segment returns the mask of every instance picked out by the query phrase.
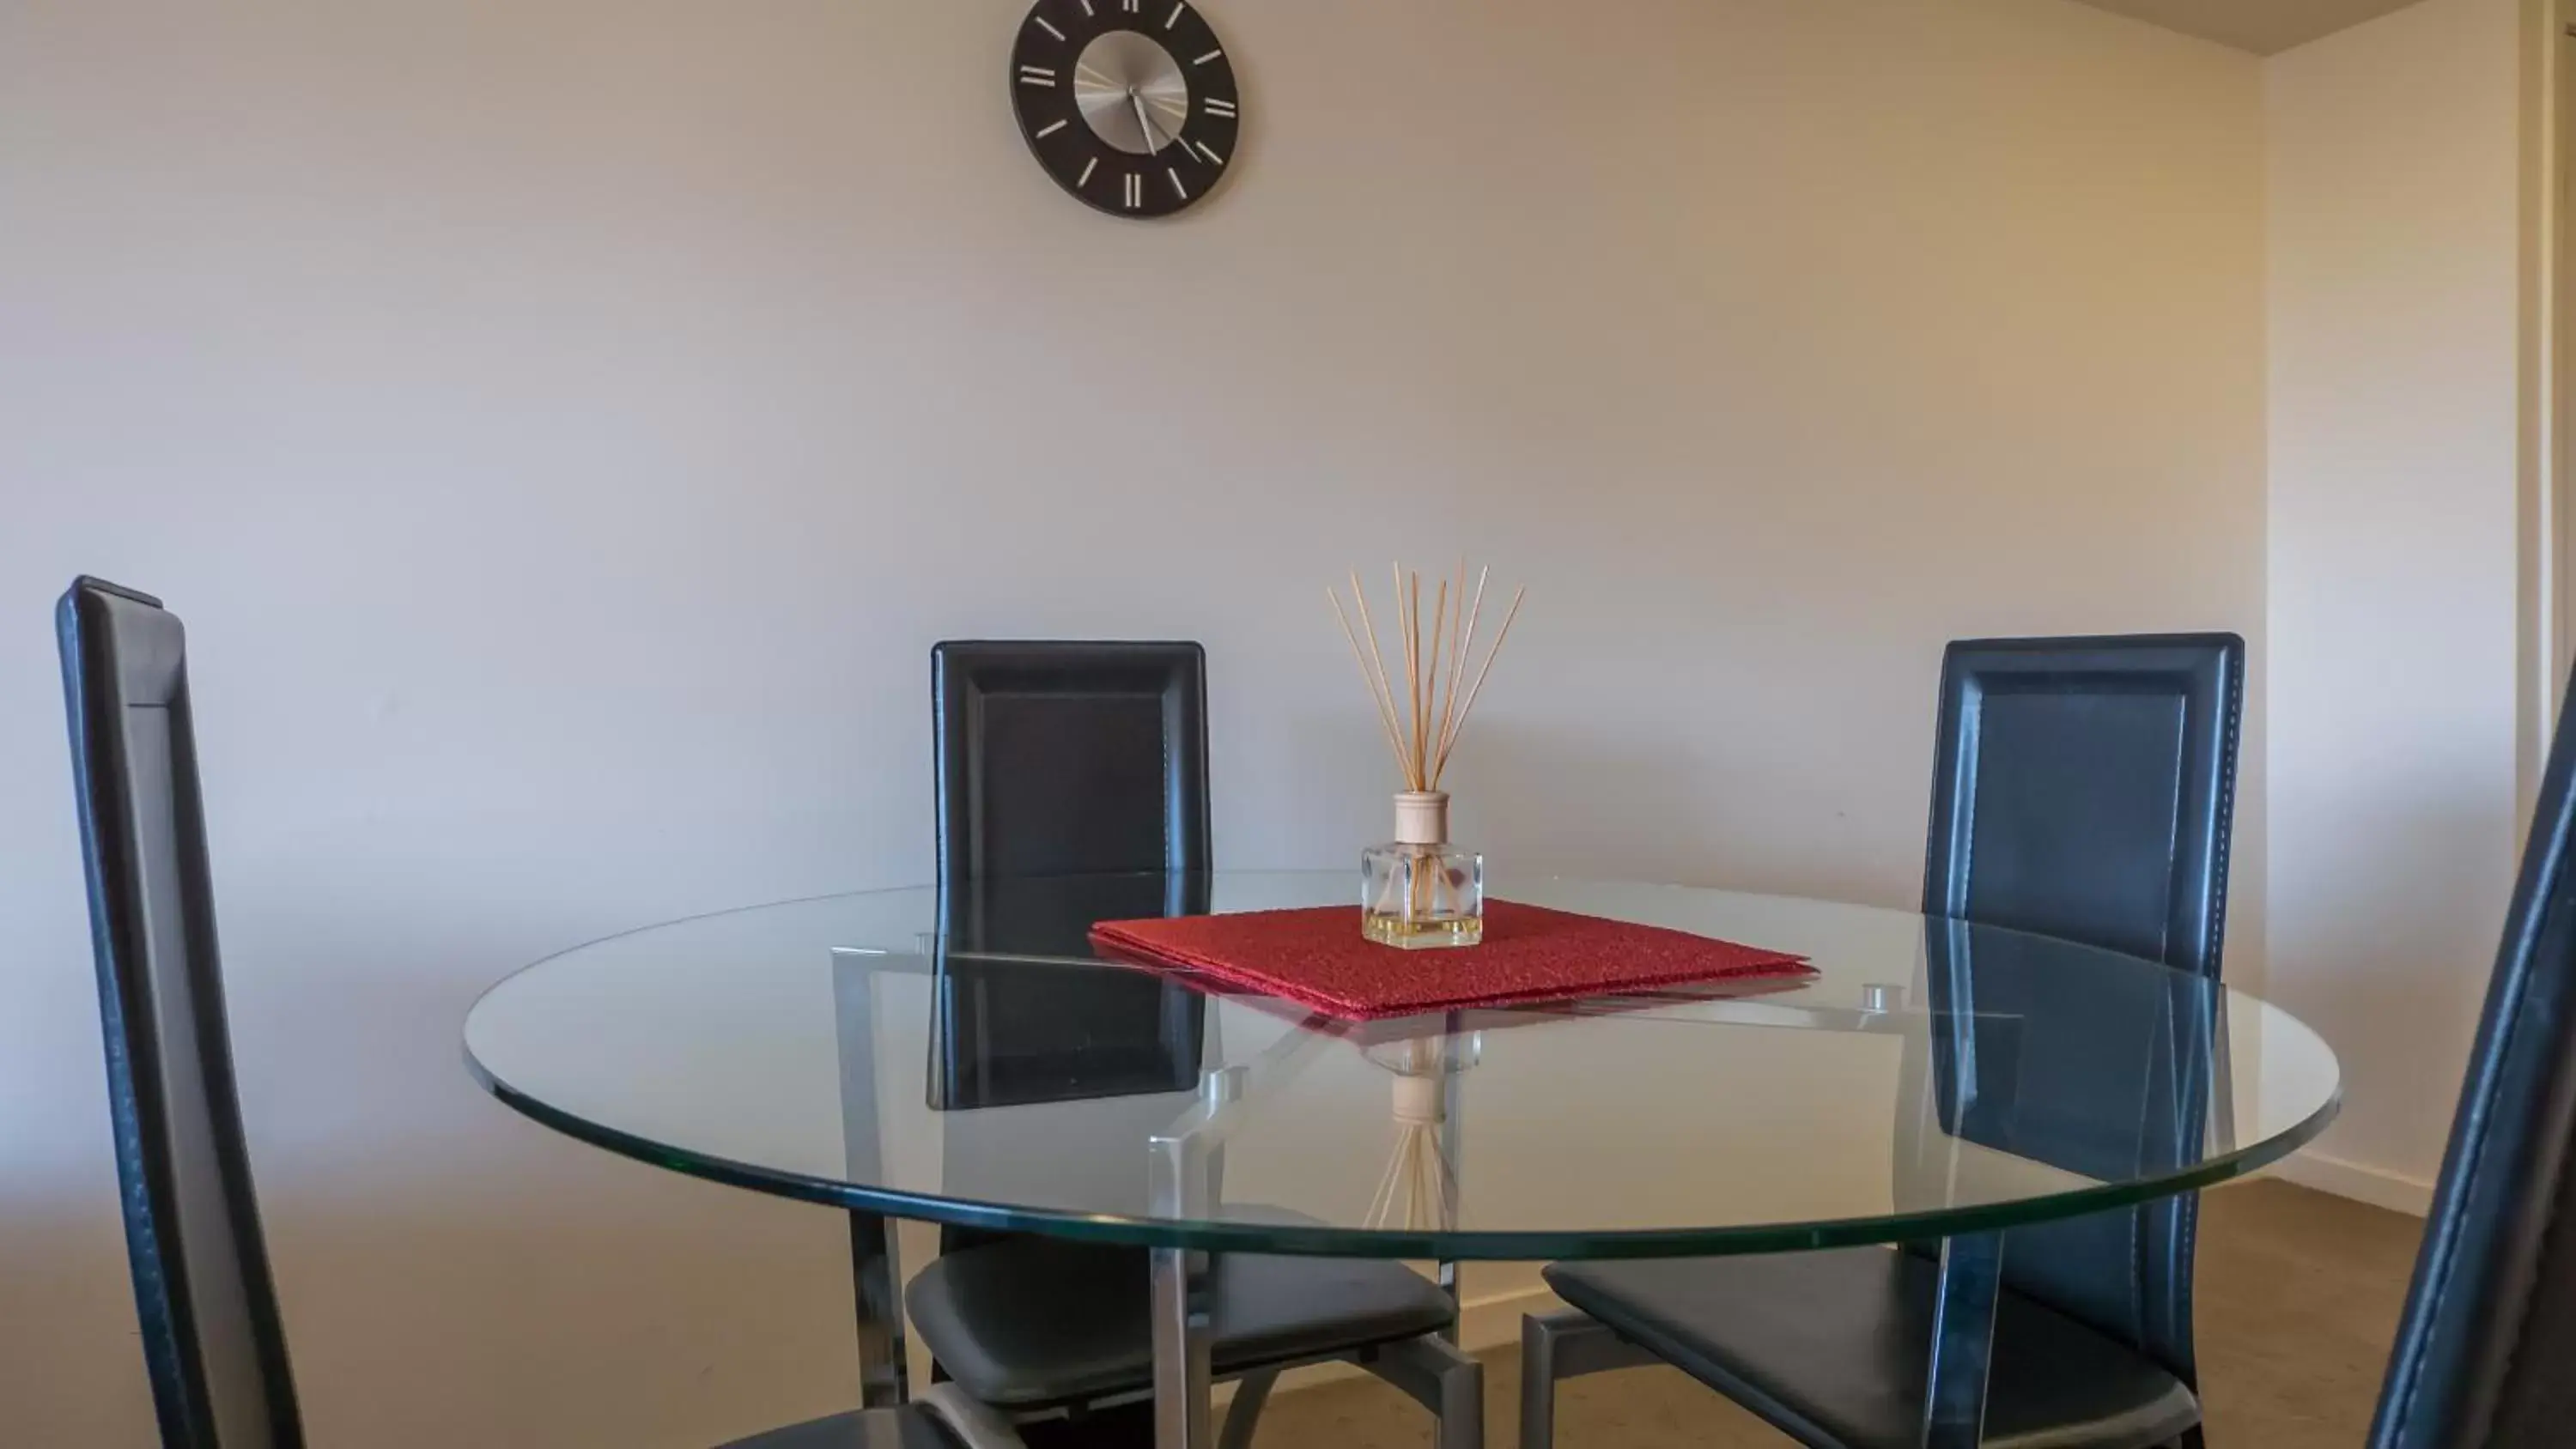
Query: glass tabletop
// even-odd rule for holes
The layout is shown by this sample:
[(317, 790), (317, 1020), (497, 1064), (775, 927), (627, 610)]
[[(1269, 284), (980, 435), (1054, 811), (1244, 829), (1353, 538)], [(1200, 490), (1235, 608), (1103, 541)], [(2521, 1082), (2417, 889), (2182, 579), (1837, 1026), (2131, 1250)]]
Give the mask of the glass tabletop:
[(1356, 883), (1342, 872), (1019, 880), (868, 893), (739, 910), (631, 932), (560, 954), (504, 980), (475, 1003), (464, 1028), (469, 1066), (499, 1098), (553, 1128), (656, 1165), (753, 1189), (899, 1217), (1164, 1247), (1451, 1259), (1589, 1258), (1788, 1250), (1979, 1232), (2152, 1199), (2236, 1176), (2284, 1156), (2322, 1131), (2340, 1103), (2337, 1061), (2311, 1029), (2259, 999), (2133, 958), (2028, 934), (1865, 907), (1692, 888), (1555, 880), (1501, 882), (1509, 898), (1806, 954), (1814, 977), (1351, 1024), (1212, 982), (1095, 960), (1084, 939), (1096, 920), (1352, 902)]

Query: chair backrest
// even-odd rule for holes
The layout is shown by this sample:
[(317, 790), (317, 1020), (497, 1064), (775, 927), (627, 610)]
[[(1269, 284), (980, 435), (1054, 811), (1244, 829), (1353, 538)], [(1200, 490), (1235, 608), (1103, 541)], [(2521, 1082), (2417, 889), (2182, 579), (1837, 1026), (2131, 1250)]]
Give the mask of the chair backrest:
[(1956, 641), (1945, 655), (1923, 912), (2093, 944), (2203, 975), (2218, 975), (2245, 658), (2243, 640), (2232, 634)]
[(184, 1449), (269, 1449), (303, 1442), (288, 1357), (259, 1224), (230, 1055), (191, 719), (182, 625), (155, 598), (83, 577), (59, 601), (58, 620), (122, 1201), (142, 1338), (164, 1444)]
[(2566, 1444), (2576, 1418), (2576, 1179), (2576, 900), (2576, 871), (2570, 871), (2571, 839), (2576, 839), (2576, 695), (2562, 709), (2431, 1211), (2369, 1442), (2373, 1449), (2479, 1449)]
[(1207, 912), (1210, 886), (1205, 876), (1112, 875), (963, 881), (943, 893), (943, 940), (935, 951), (930, 1107), (948, 1111), (1196, 1090), (1201, 1070), (1207, 996), (1160, 975), (1118, 966), (1085, 967), (1068, 962), (1089, 957), (1088, 931), (1096, 921)]
[(938, 794), (938, 868), (943, 886), (973, 878), (1136, 872), (1204, 873), (1210, 862), (1204, 652), (1195, 642), (949, 641), (933, 649)]
[[(940, 1116), (943, 1184), (954, 1194), (991, 1201), (1070, 1200), (1142, 1214), (1155, 1210), (1151, 1176), (1137, 1167), (1146, 1142), (1194, 1106), (1204, 1064), (1216, 1046), (1207, 995), (1148, 972), (1117, 966), (988, 957), (951, 949), (938, 957), (931, 1025), (929, 1104)], [(943, 1252), (1006, 1235), (952, 1227), (942, 1232)], [(1121, 916), (1136, 914), (1127, 905), (1104, 902), (1101, 908)]]
[[(1926, 1056), (1907, 1034), (1907, 1078), (1930, 1088), (1929, 1110), (1900, 1117), (1897, 1187), (1928, 1205), (1956, 1202), (1957, 1143), (1966, 1142), (2098, 1180), (2117, 1181), (2168, 1175), (2200, 1164), (2209, 1150), (2212, 1097), (2222, 1070), (2224, 992), (2219, 983), (2054, 939), (1949, 919), (1926, 922)], [(2189, 1292), (2192, 1268), (2186, 1203), (2115, 1211), (2009, 1231), (2003, 1259), (2006, 1279), (2017, 1291), (2092, 1324), (2189, 1379), (2193, 1365)]]
[[(1193, 642), (947, 641), (933, 648), (939, 882), (949, 944), (975, 950), (1078, 955), (1093, 920), (1203, 910), (1211, 858), (1204, 650)], [(1166, 985), (1137, 975), (961, 963), (940, 973), (941, 1017), (954, 1031), (938, 1044), (955, 1069), (933, 1076), (953, 1089), (942, 1104), (957, 1109), (1002, 1102), (975, 1090), (996, 1078), (966, 1068), (973, 1060), (1016, 1059), (1025, 1067), (1091, 1054), (1092, 1066), (1053, 1083), (1053, 1100), (1131, 1094), (1155, 1075), (1184, 1089), (1195, 1086), (1204, 1005), (1176, 1010)], [(1007, 1152), (1005, 1125), (951, 1117), (944, 1129), (956, 1162)], [(997, 1236), (970, 1229), (943, 1229), (943, 1252)], [(1101, 1075), (1102, 1055), (1134, 1059), (1127, 1070)]]
[[(1954, 642), (1945, 655), (1923, 909), (1926, 916), (2011, 928), (2140, 956), (2215, 981), (2219, 968), (2244, 669), (2244, 642), (2232, 633)], [(2191, 1383), (2196, 1377), (2191, 1324), (2192, 1252), (2197, 1198), (2190, 1196), (2011, 1233), (2003, 1260), (2008, 1285), (2128, 1343)], [(2028, 1149), (2085, 1155), (2135, 1151), (2142, 1169), (2195, 1148), (2207, 1101), (2179, 1080), (2139, 1084), (2140, 1102), (2169, 1104), (2173, 1129), (2145, 1131), (2131, 1144), (2025, 1144)], [(2171, 1041), (2144, 1060), (2182, 1063)], [(2138, 1044), (2103, 1042), (2106, 1055), (2125, 1055)], [(2023, 1089), (2046, 1090), (2044, 1070)]]

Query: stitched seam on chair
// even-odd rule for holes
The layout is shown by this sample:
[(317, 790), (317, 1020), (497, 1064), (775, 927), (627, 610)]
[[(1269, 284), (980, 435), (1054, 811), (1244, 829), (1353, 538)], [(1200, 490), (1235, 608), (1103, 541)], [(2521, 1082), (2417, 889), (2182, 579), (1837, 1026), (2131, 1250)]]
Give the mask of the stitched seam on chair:
[(2218, 810), (2227, 827), (2216, 832), (2211, 918), (2203, 941), (2203, 968), (2220, 962), (2227, 902), (2227, 881), (2232, 852), (2232, 826), (2236, 784), (2234, 770), (2225, 767), (2225, 762), (2233, 760), (2238, 749), (2242, 707), (2241, 669), (2229, 694), (2226, 722), (2221, 743), (2221, 776)]
[[(2190, 1373), (2187, 1381), (2196, 1398), (2198, 1391), (2196, 1341), (2192, 1326), (2196, 1247), (2196, 1227), (2199, 1196), (2197, 1191), (2180, 1196), (2172, 1202), (2176, 1240), (2170, 1251), (2169, 1265), (2173, 1270), (2169, 1284), (2172, 1312), (2167, 1327), (2180, 1351), (2189, 1355)], [(2213, 1072), (2217, 1037), (2213, 1031), (2210, 1041)], [(2179, 1094), (2186, 1084), (2178, 1080), (2174, 1087)], [(2219, 1009), (2224, 1009), (2222, 991)]]
[[(2227, 827), (2215, 832), (2210, 920), (2204, 936), (2201, 961), (2210, 981), (2223, 980), (2223, 943), (2228, 895), (2228, 879), (2232, 856), (2232, 827), (2236, 790), (2235, 771), (2226, 765), (2234, 759), (2241, 742), (2242, 672), (2240, 668), (2227, 695), (2226, 721), (2220, 744), (2218, 814)], [(2192, 1263), (2196, 1255), (2197, 1194), (2180, 1201), (2174, 1210), (2176, 1266)], [(2193, 1273), (2186, 1268), (2176, 1273), (2172, 1285), (2173, 1321), (2167, 1325), (2182, 1346), (2192, 1344), (2188, 1323), (2192, 1315)], [(2146, 1283), (2145, 1265), (2141, 1260), (2139, 1283)], [(2195, 1382), (2197, 1351), (2193, 1349)]]
[[(2516, 1364), (2522, 1360), (2520, 1352), (2525, 1334), (2535, 1309), (2534, 1297), (2553, 1230), (2552, 1226), (2544, 1224), (2530, 1265), (2517, 1281), (2522, 1308), (2513, 1317), (2514, 1334), (2502, 1355), (2499, 1379), (2509, 1379)], [(2502, 1404), (2490, 1406), (2484, 1427), (2491, 1434)], [(2558, 1203), (2552, 1195), (2553, 1214)]]
[(1165, 786), (1166, 796), (1163, 810), (1159, 813), (1164, 869), (1168, 872), (1174, 869), (1173, 808), (1170, 787), (1173, 782), (1172, 765), (1172, 732), (1168, 726), (1157, 733), (1161, 776)]
[(2196, 1256), (2196, 1228), (2198, 1197), (2196, 1192), (2182, 1200), (2179, 1212), (2179, 1250), (2176, 1260), (2175, 1290), (2178, 1306), (2176, 1320), (2171, 1326), (2176, 1332), (2178, 1341), (2191, 1351), (2190, 1385), (2196, 1397), (2198, 1391), (2196, 1343), (2191, 1328), (2193, 1281)]
[[(2445, 1246), (2437, 1272), (2429, 1287), (2426, 1317), (2432, 1321), (2440, 1318), (2456, 1276), (2457, 1242)], [(2421, 1383), (2420, 1358), (2409, 1370), (2394, 1406), (2394, 1419), (2400, 1426), (2412, 1416)], [(2463, 1198), (2474, 1195), (2487, 1148), (2483, 1131), (2470, 1150), (2470, 1160), (2463, 1178)]]
[[(2428, 1285), (2427, 1320), (2439, 1320), (2456, 1280), (2459, 1254), (2455, 1236), (2444, 1247), (2434, 1276)], [(2467, 1148), (2461, 1174), (2462, 1201), (2474, 1198), (2483, 1179), (2492, 1125), (2482, 1121), (2480, 1131)], [(2528, 984), (2527, 979), (2515, 983), (2513, 1000), (2506, 1008), (2495, 1060), (2500, 1064), (2511, 1058), (2516, 1038), (2525, 1028), (2519, 1008)], [(2412, 1416), (2421, 1385), (2420, 1360), (2410, 1368), (2393, 1406), (2395, 1424), (2401, 1426)], [(2553, 889), (2559, 872), (2553, 871), (2551, 875)]]
[[(2565, 807), (2549, 827), (2555, 837), (2531, 896), (2540, 916), (2512, 941), (2514, 974), (2505, 978), (2512, 999), (2496, 1003), (2499, 1020), (2493, 1059), (2499, 1069), (2512, 1058), (2517, 1041), (2528, 1029), (2521, 1007), (2532, 986), (2526, 968), (2536, 950), (2550, 903), (2563, 883), (2567, 866)], [(2428, 1242), (2427, 1253), (2439, 1252), (2426, 1283), (2426, 1318), (2438, 1321), (2456, 1281), (2459, 1255), (2455, 1234), (2447, 1243)], [(2474, 1199), (2485, 1174), (2493, 1126), (2490, 1118), (2481, 1118), (2478, 1131), (2464, 1147), (2458, 1168), (2461, 1203)], [(2390, 1403), (2392, 1423), (2401, 1429), (2415, 1412), (2422, 1381), (2419, 1363), (2411, 1365)], [(2446, 1194), (2436, 1194), (2435, 1211), (2447, 1207)], [(2482, 1053), (2472, 1053), (2472, 1073), (2478, 1069)], [(2473, 1075), (2469, 1090), (2477, 1089)]]

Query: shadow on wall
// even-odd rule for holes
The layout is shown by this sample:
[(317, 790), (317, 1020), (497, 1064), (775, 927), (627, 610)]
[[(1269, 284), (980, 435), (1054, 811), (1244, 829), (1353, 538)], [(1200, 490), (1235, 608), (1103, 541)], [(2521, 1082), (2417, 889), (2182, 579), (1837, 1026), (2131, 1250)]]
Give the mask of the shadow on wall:
[[(260, 1200), (311, 1442), (388, 1449), (452, 1445), (709, 1444), (854, 1405), (857, 1391), (845, 1222), (836, 1212), (705, 1184), (611, 1156), (535, 1126), (481, 1092), (464, 1069), (459, 1034), (467, 1006), (487, 985), (549, 950), (663, 913), (709, 889), (703, 877), (634, 870), (625, 903), (548, 909), (528, 881), (553, 882), (499, 845), (482, 847), (479, 888), (457, 889), (451, 869), (443, 900), (383, 903), (420, 872), (358, 842), (306, 842), (284, 891), (236, 890), (222, 902), (229, 1015)], [(117, 1206), (108, 1120), (98, 1099), (48, 1131), (60, 1165), (0, 1189), (0, 1315), (22, 1329), (0, 1360), (0, 1443), (146, 1448), (156, 1441)], [(62, 1050), (51, 1069), (97, 1080), (95, 1034)], [(608, 876), (618, 864), (593, 855), (560, 857)], [(66, 946), (60, 971), (88, 976), (86, 956)]]
[[(1500, 880), (1524, 872), (1705, 884), (1910, 908), (1919, 898), (1943, 632), (1930, 619), (1912, 635), (1836, 642), (1828, 668), (1799, 626), (1749, 618), (1729, 621), (1721, 644), (1699, 653), (1609, 638), (1571, 647), (1544, 631), (1516, 636), (1460, 743), (1447, 779), (1459, 842), (1489, 853)], [(1291, 823), (1286, 839), (1362, 843), (1383, 839), (1391, 827), (1388, 795), (1398, 787), (1389, 744), (1371, 721), (1357, 672), (1342, 658), (1325, 678), (1329, 691), (1283, 719), (1248, 721), (1218, 712), (1218, 806), (1236, 819)], [(1224, 769), (1229, 735), (1247, 733), (1268, 778), (1251, 782)], [(1316, 864), (1325, 862), (1248, 856), (1220, 823), (1220, 863)], [(1891, 680), (1908, 703), (1889, 710)]]
[(2387, 1171), (2422, 1188), (2435, 1174), (2509, 899), (2520, 837), (2509, 799), (2491, 789), (2493, 770), (2446, 772), (2437, 768), (2407, 771), (2402, 778), (2275, 779), (2267, 988), (2281, 1005), (2320, 1031), (2345, 1065), (2346, 1111), (2319, 1144), (2323, 1154)]
[(0, 1205), (0, 1302), (13, 1322), (45, 1324), (44, 1333), (19, 1337), (0, 1367), (0, 1405), (5, 1405), (8, 1442), (32, 1445), (145, 1446), (156, 1444), (122, 1231), (111, 1210), (102, 1214), (89, 1194), (78, 1198), (13, 1196)]
[[(502, 1149), (422, 1165), (399, 1193), (294, 1192), (264, 1180), (262, 1205), (310, 1441), (400, 1449), (437, 1445), (710, 1444), (855, 1405), (858, 1384), (844, 1222), (837, 1213), (678, 1178), (522, 1125), (495, 1135)], [(119, 1225), (63, 1206), (46, 1212), (13, 1209), (0, 1227), (0, 1278), (12, 1318), (42, 1315), (48, 1335), (0, 1369), (0, 1401), (10, 1405), (9, 1444), (146, 1447), (157, 1442)], [(389, 1143), (353, 1167), (384, 1180), (403, 1171), (402, 1150)], [(610, 1402), (566, 1394), (563, 1384), (623, 1383)]]
[[(1618, 722), (1543, 724), (1478, 719), (1444, 783), (1457, 799), (1454, 828), (1461, 844), (1484, 852), (1503, 890), (1512, 876), (1553, 875), (1719, 886), (1910, 908), (1920, 884), (1920, 854), (1906, 853), (1882, 861), (1859, 845), (1868, 836), (1892, 839), (1904, 850), (1928, 787), (1928, 756), (1918, 793), (1855, 804), (1854, 793), (1877, 785), (1817, 771), (1816, 761), (1729, 757), (1694, 744), (1685, 729)], [(1342, 717), (1306, 719), (1291, 738), (1294, 778), (1329, 779), (1366, 744), (1378, 747), (1367, 781), (1336, 791), (1331, 809), (1354, 843), (1385, 838), (1396, 772), (1381, 741), (1361, 737)], [(1889, 810), (1904, 812), (1906, 825), (1893, 833), (1885, 829)], [(1775, 822), (1760, 835), (1747, 833), (1748, 819)]]
[[(1484, 852), (1501, 875), (1551, 874), (1660, 879), (1682, 866), (1700, 875), (1718, 854), (1719, 831), (1672, 790), (1670, 773), (1650, 767), (1646, 750), (1622, 751), (1601, 737), (1572, 730), (1532, 729), (1479, 718), (1467, 734), (1442, 785), (1456, 797), (1452, 829), (1459, 844)], [(1348, 864), (1354, 871), (1362, 848), (1388, 839), (1393, 829), (1391, 795), (1404, 788), (1388, 742), (1355, 711), (1301, 715), (1278, 738), (1286, 754), (1274, 777), (1277, 798), (1252, 802), (1246, 813), (1284, 823), (1276, 837), (1347, 842), (1344, 858), (1297, 860), (1252, 855), (1220, 831), (1219, 868), (1250, 864), (1329, 869)]]
[(1688, 787), (1677, 784), (1680, 772), (1658, 765), (1654, 748), (1642, 740), (1625, 749), (1614, 734), (1571, 727), (1533, 726), (1484, 720), (1460, 754), (1451, 784), (1460, 796), (1463, 822), (1506, 870), (1656, 881), (1697, 876), (1686, 883), (1736, 884), (1728, 879), (1705, 879), (1731, 855), (1723, 813), (1711, 807), (1710, 795), (1726, 793), (1723, 780), (1692, 770)]

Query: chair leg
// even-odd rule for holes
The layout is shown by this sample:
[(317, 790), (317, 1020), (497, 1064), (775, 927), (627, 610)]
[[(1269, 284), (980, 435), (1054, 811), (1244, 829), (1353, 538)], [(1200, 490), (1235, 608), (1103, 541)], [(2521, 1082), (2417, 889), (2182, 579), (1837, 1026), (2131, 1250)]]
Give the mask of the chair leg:
[(1371, 1349), (1359, 1358), (1361, 1365), (1438, 1416), (1436, 1443), (1439, 1449), (1483, 1449), (1483, 1387), (1481, 1363), (1435, 1333)]
[(1278, 1377), (1276, 1370), (1249, 1373), (1236, 1381), (1234, 1395), (1218, 1440), (1219, 1449), (1250, 1449), (1259, 1416)]
[(1463, 1353), (1445, 1339), (1438, 1340), (1449, 1353), (1435, 1371), (1438, 1397), (1435, 1449), (1484, 1449), (1483, 1409), (1484, 1405), (1482, 1366), (1478, 1360)]
[(1024, 1449), (1023, 1441), (1008, 1420), (996, 1410), (973, 1399), (952, 1383), (932, 1386), (914, 1400), (923, 1410), (938, 1420), (965, 1449)]
[(1520, 1449), (1552, 1449), (1556, 1390), (1556, 1336), (1549, 1331), (1545, 1320), (1535, 1315), (1524, 1315), (1521, 1349), (1520, 1410)]
[(1576, 1309), (1545, 1315), (1523, 1316), (1520, 1443), (1523, 1449), (1551, 1449), (1557, 1381), (1615, 1369), (1660, 1363), (1656, 1355), (1619, 1337), (1614, 1330)]
[(1441, 1406), (1439, 1410), (1435, 1442), (1438, 1449), (1484, 1449), (1485, 1439), (1483, 1420), (1484, 1396), (1482, 1365), (1477, 1359), (1462, 1354), (1456, 1361), (1444, 1365), (1439, 1371)]

